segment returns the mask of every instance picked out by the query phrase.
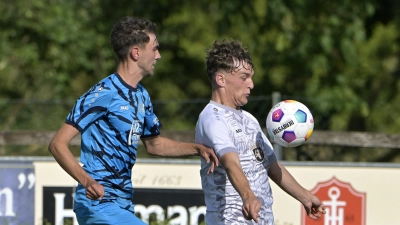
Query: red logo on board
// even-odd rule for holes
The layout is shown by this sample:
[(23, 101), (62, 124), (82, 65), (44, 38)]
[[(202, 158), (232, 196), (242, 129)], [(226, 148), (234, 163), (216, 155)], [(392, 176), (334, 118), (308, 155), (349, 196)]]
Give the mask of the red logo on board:
[(354, 190), (350, 183), (343, 182), (334, 177), (331, 180), (317, 184), (317, 185), (311, 192), (317, 196), (323, 203), (326, 207), (326, 213), (316, 220), (310, 219), (306, 214), (304, 209), (302, 207), (302, 225), (365, 225), (365, 214), (366, 194)]

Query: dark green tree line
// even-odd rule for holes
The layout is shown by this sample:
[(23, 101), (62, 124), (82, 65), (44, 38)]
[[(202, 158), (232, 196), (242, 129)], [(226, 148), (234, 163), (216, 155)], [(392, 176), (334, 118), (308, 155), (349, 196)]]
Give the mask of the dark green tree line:
[[(392, 133), (400, 133), (400, 120), (397, 113), (400, 108), (400, 98), (398, 94), (400, 70), (400, 2), (390, 0), (321, 1), (313, 0), (255, 0), (251, 1), (237, 0), (228, 1), (216, 0), (189, 1), (177, 0), (142, 1), (138, 0), (105, 1), (93, 0), (84, 1), (46, 0), (30, 1), (24, 0), (5, 0), (0, 2), (0, 100), (20, 99), (27, 100), (74, 100), (100, 79), (116, 70), (115, 58), (108, 42), (108, 37), (112, 24), (122, 16), (129, 15), (149, 18), (157, 24), (162, 59), (157, 63), (155, 75), (142, 81), (154, 100), (209, 98), (210, 86), (204, 71), (205, 50), (214, 40), (229, 39), (239, 39), (250, 50), (255, 66), (255, 87), (251, 96), (265, 96), (277, 91), (286, 97), (305, 101), (316, 118), (316, 129), (325, 130), (361, 131)], [(12, 129), (25, 122), (13, 118), (13, 112), (19, 111), (16, 107), (1, 116), (0, 129)], [(181, 128), (192, 127), (174, 113), (181, 106), (170, 105), (167, 128), (176, 127)], [(39, 122), (30, 129), (54, 129), (48, 124)], [(63, 123), (64, 116), (52, 123)], [(30, 116), (35, 118), (35, 113), (32, 109)], [(68, 105), (62, 111), (68, 111)]]

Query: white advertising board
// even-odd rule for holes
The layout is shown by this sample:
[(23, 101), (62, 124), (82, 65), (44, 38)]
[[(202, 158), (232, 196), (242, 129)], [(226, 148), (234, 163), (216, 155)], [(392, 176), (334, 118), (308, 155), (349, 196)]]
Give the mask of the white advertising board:
[[(335, 178), (339, 180), (350, 184), (352, 188), (358, 192), (365, 193), (365, 210), (363, 222), (369, 225), (381, 224), (390, 225), (396, 225), (400, 224), (400, 211), (398, 205), (400, 201), (400, 195), (398, 192), (400, 185), (400, 166), (396, 164), (336, 164), (332, 163), (306, 164), (301, 165), (300, 163), (293, 164), (283, 163), (300, 184), (309, 190), (313, 190), (320, 183)], [(199, 173), (200, 166), (196, 163), (176, 164), (166, 163), (151, 163), (139, 162), (134, 166), (132, 180), (135, 188), (146, 190), (156, 189), (185, 190), (201, 190), (200, 176)], [(34, 166), (36, 178), (35, 197), (35, 225), (43, 224), (43, 210), (45, 202), (43, 202), (43, 193), (44, 187), (76, 187), (76, 182), (66, 173), (65, 173), (57, 163), (53, 162), (34, 162)], [(272, 182), (274, 198), (274, 204), (273, 209), (275, 217), (276, 225), (302, 225), (302, 208), (299, 202), (295, 200), (281, 190)], [(345, 224), (354, 218), (344, 212), (344, 215), (332, 215), (333, 210), (330, 210), (329, 219), (321, 222), (323, 225), (340, 224), (340, 219)], [(62, 211), (68, 215), (69, 209)]]

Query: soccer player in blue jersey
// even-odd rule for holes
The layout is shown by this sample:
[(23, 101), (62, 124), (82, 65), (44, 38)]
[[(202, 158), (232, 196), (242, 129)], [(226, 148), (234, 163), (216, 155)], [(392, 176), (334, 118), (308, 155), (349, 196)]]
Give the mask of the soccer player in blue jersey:
[[(74, 208), (79, 224), (107, 224), (111, 225), (138, 224), (146, 224), (134, 215), (133, 192), (131, 178), (132, 168), (136, 161), (139, 138), (144, 143), (147, 153), (152, 155), (176, 157), (181, 156), (199, 155), (212, 164), (212, 168), (218, 165), (218, 159), (212, 149), (199, 144), (178, 142), (160, 136), (161, 125), (157, 117), (154, 113), (149, 94), (139, 82), (145, 77), (153, 74), (154, 66), (161, 56), (158, 50), (159, 46), (156, 36), (156, 25), (149, 20), (132, 17), (124, 17), (115, 24), (110, 34), (110, 42), (118, 59), (118, 66), (116, 72), (103, 79), (92, 87), (79, 98), (66, 119), (65, 123), (56, 134), (49, 145), (49, 150), (61, 167), (78, 182), (74, 200)], [(68, 144), (78, 133), (81, 133), (81, 153), (80, 160), (83, 165), (82, 168), (69, 149)]]

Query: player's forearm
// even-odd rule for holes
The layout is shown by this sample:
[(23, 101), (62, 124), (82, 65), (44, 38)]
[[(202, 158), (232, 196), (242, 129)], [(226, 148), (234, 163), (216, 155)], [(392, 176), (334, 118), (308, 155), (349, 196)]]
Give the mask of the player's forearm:
[(228, 169), (227, 172), (229, 180), (235, 189), (239, 194), (242, 199), (243, 200), (254, 196), (254, 194), (250, 187), (247, 179), (243, 173), (243, 172), (236, 169)]
[(299, 201), (303, 203), (308, 199), (309, 191), (308, 191), (301, 186), (287, 170), (287, 169), (278, 162), (271, 164), (271, 166), (269, 172), (269, 177), (283, 190), (288, 194), (290, 195)]
[(227, 153), (222, 157), (221, 162), (222, 163), (227, 174), (229, 180), (242, 199), (246, 199), (255, 196), (253, 192), (250, 187), (250, 186), (241, 166), (238, 158), (229, 156), (229, 154), (237, 154), (232, 152), (233, 153)]
[(198, 145), (193, 143), (178, 142), (171, 139), (165, 138), (160, 136), (144, 141), (147, 153), (152, 155), (168, 157), (192, 156), (200, 155), (199, 154), (199, 152)]
[(52, 142), (49, 146), (48, 148), (50, 152), (61, 167), (73, 178), (78, 182), (85, 186), (86, 184), (89, 180), (93, 180), (80, 165), (68, 148), (69, 147), (63, 147)]

